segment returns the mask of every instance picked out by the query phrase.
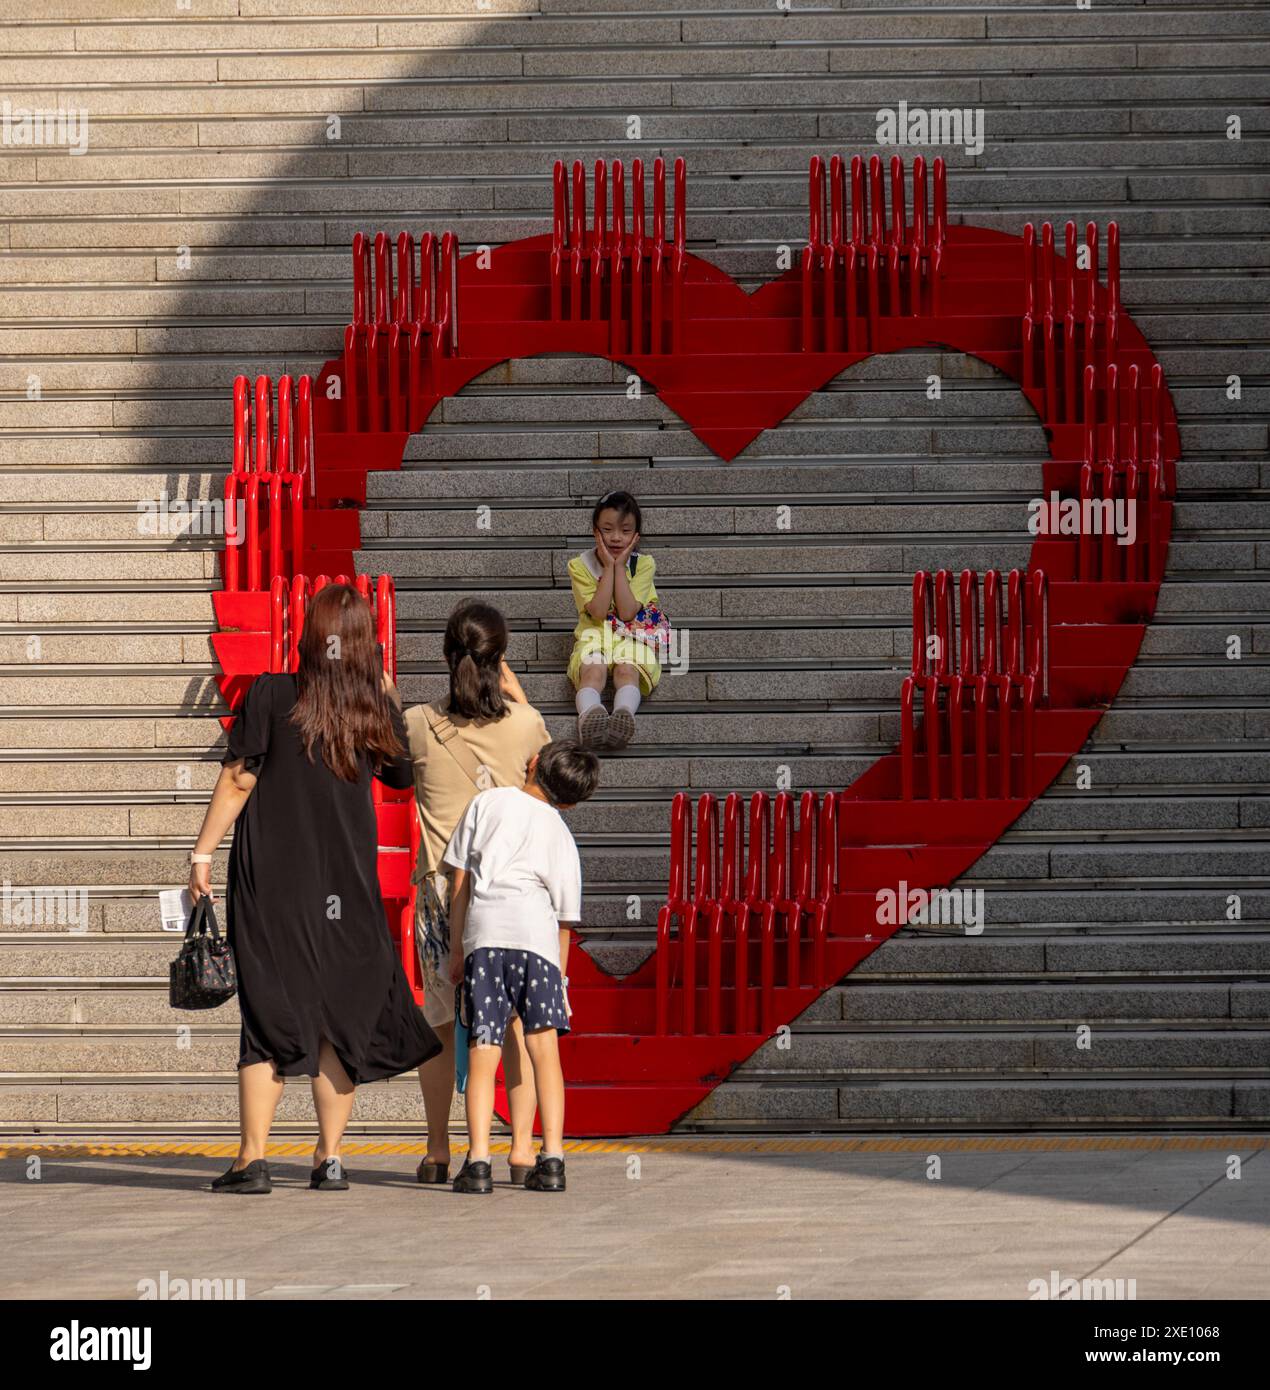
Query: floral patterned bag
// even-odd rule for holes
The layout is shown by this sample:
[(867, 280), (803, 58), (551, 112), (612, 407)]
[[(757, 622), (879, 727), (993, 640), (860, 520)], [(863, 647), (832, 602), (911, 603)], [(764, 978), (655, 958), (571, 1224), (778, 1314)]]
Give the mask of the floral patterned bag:
[(235, 967), (228, 942), (220, 936), (210, 898), (204, 895), (193, 905), (187, 925), (185, 938), (177, 958), (170, 965), (170, 1003), (173, 1008), (191, 1010), (219, 1007), (236, 993)]
[(611, 610), (608, 619), (614, 639), (629, 638), (647, 645), (659, 661), (663, 661), (669, 649), (671, 629), (670, 620), (661, 608), (653, 603), (640, 608), (628, 623)]

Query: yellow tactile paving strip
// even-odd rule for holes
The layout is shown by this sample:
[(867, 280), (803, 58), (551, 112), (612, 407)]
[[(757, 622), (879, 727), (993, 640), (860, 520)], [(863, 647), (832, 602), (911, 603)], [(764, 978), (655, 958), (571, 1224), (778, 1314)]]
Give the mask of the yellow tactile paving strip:
[[(1212, 1135), (954, 1136), (932, 1135), (901, 1137), (749, 1137), (719, 1138), (694, 1136), (565, 1141), (564, 1148), (570, 1154), (619, 1154), (646, 1153), (717, 1155), (739, 1153), (794, 1155), (806, 1153), (925, 1154), (936, 1148), (943, 1152), (1036, 1152), (1261, 1150), (1270, 1147), (1270, 1136), (1247, 1134)], [(238, 1150), (237, 1141), (55, 1142), (0, 1142), (0, 1159), (41, 1155), (60, 1158), (92, 1157), (234, 1156)], [(343, 1145), (344, 1156), (423, 1156), (427, 1144), (420, 1140), (352, 1141)], [(312, 1151), (312, 1140), (271, 1142), (267, 1151), (270, 1158), (307, 1155)], [(505, 1140), (491, 1143), (492, 1153), (506, 1153), (511, 1145)], [(464, 1152), (465, 1144), (454, 1144), (455, 1152)]]

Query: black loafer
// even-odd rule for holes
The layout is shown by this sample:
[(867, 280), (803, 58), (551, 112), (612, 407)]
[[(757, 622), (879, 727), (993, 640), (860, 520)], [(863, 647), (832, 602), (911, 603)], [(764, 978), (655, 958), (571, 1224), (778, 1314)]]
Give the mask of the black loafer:
[(458, 1193), (481, 1194), (490, 1194), (493, 1190), (493, 1184), (491, 1166), (488, 1161), (471, 1162), (466, 1160), (453, 1182), (453, 1190)]
[(524, 1165), (514, 1164), (509, 1162), (509, 1172), (511, 1184), (523, 1188), (530, 1174), (534, 1171), (534, 1165)]
[(210, 1186), (212, 1191), (235, 1193), (241, 1195), (253, 1195), (270, 1192), (272, 1188), (267, 1161), (263, 1159), (253, 1161), (240, 1170), (232, 1168), (213, 1180)]
[(309, 1186), (311, 1190), (330, 1191), (348, 1190), (349, 1185), (346, 1171), (338, 1157), (329, 1157), (312, 1170)]
[(428, 1185), (438, 1185), (445, 1184), (448, 1180), (448, 1164), (438, 1163), (429, 1160), (425, 1157), (416, 1168), (416, 1181), (421, 1184)]
[(525, 1180), (526, 1189), (535, 1191), (548, 1192), (564, 1191), (566, 1187), (565, 1167), (564, 1160), (559, 1158), (543, 1158), (540, 1154), (534, 1168)]

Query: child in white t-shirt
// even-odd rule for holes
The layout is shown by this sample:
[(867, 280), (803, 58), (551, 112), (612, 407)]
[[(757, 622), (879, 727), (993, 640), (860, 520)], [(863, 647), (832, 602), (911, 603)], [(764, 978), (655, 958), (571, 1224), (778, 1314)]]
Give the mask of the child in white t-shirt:
[(462, 986), (462, 1012), (469, 1030), (468, 1080), (465, 1095), (470, 1153), (453, 1184), (455, 1192), (492, 1192), (489, 1140), (494, 1104), (495, 1076), (505, 1032), (514, 1014), (521, 1018), (538, 1098), (544, 1145), (524, 1186), (539, 1191), (565, 1190), (563, 1147), (564, 1087), (557, 1036), (569, 1028), (562, 970), (568, 942), (567, 924), (577, 924), (581, 914), (581, 869), (576, 843), (559, 812), (591, 797), (599, 780), (599, 763), (594, 753), (570, 741), (548, 743), (530, 762), (525, 788), (491, 788), (474, 797), (454, 831), (443, 860), (454, 871), (450, 901), (451, 981)]

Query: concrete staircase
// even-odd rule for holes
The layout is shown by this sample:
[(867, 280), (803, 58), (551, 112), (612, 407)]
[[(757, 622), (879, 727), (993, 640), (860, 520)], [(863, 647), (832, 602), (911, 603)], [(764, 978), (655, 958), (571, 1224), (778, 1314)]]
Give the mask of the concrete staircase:
[[(801, 242), (807, 154), (870, 149), (876, 108), (903, 100), (985, 107), (989, 142), (978, 160), (949, 148), (953, 218), (1017, 230), (1028, 219), (1120, 221), (1126, 306), (1161, 355), (1183, 427), (1175, 533), (1159, 615), (1124, 692), (1075, 766), (971, 872), (988, 909), (982, 938), (905, 930), (714, 1093), (688, 1122), (699, 1128), (825, 1129), (1264, 1125), (1270, 1113), (1270, 759), (1266, 405), (1264, 118), (1252, 108), (1265, 15), (1251, 6), (1104, 6), (1098, 14), (861, 5), (778, 17), (756, 4), (602, 7), (571, 0), (417, 19), (393, 0), (233, 0), (191, 17), (57, 0), (35, 22), (6, 23), (2, 82), (14, 106), (89, 105), (89, 153), (7, 147), (0, 156), (6, 295), (0, 410), (0, 876), (13, 886), (0, 909), (0, 1131), (195, 1131), (233, 1125), (237, 1018), (230, 1007), (191, 1027), (165, 1005), (172, 938), (157, 932), (157, 889), (179, 883), (215, 770), (219, 706), (209, 645), (215, 538), (139, 535), (137, 504), (157, 496), (214, 497), (228, 460), (229, 382), (237, 372), (309, 371), (334, 352), (349, 308), (347, 246), (354, 229), (456, 229), (465, 249), (547, 229), (551, 157), (684, 154), (692, 172), (689, 245), (750, 284), (774, 273), (777, 247)], [(513, 661), (556, 734), (569, 730), (567, 559), (585, 545), (591, 502), (614, 485), (640, 496), (668, 612), (692, 632), (690, 671), (665, 678), (628, 753), (608, 761), (603, 793), (574, 817), (585, 855), (589, 948), (614, 969), (642, 959), (666, 880), (668, 800), (675, 790), (839, 789), (895, 744), (912, 570), (1024, 562), (1026, 501), (1039, 494), (1043, 433), (1014, 389), (967, 358), (909, 354), (856, 367), (724, 467), (652, 396), (629, 400), (622, 375), (598, 360), (542, 359), (508, 364), (442, 405), (398, 472), (372, 476), (359, 565), (397, 576), (404, 691), (428, 699), (440, 690), (439, 631), (459, 596), (486, 593), (512, 620)], [(356, 1116), (365, 1130), (417, 1128), (422, 1117), (412, 1077), (363, 1091)], [(89, 889), (87, 921), (25, 920), (26, 889)], [(289, 1086), (282, 1119), (304, 1126), (306, 1090)], [(623, 149), (630, 111), (643, 113), (643, 142)], [(1229, 112), (1244, 116), (1243, 140), (1225, 139)]]

